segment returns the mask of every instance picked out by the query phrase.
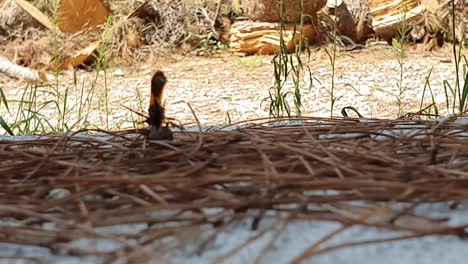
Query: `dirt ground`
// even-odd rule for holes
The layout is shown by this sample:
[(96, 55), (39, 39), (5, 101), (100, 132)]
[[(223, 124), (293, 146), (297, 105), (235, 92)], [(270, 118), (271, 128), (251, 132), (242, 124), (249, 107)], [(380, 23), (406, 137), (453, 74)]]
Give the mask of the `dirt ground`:
[[(59, 92), (62, 96), (67, 93), (67, 101), (66, 122), (70, 124), (81, 123), (77, 127), (98, 127), (110, 129), (124, 129), (134, 127), (142, 118), (129, 111), (126, 107), (142, 112), (146, 111), (149, 98), (149, 81), (154, 70), (162, 67), (170, 81), (165, 92), (167, 116), (174, 118), (185, 124), (196, 124), (188, 103), (192, 106), (198, 118), (204, 126), (269, 116), (267, 99), (269, 89), (274, 82), (272, 56), (258, 56), (240, 57), (226, 51), (206, 57), (186, 56), (175, 53), (164, 54), (159, 58), (153, 58), (153, 63), (138, 64), (133, 66), (123, 65), (113, 65), (109, 70), (105, 79), (101, 73), (94, 86), (95, 73), (82, 70), (76, 71), (76, 80), (73, 71), (62, 72), (59, 77)], [(419, 110), (426, 79), (433, 67), (429, 80), (436, 101), (442, 113), (445, 108), (445, 93), (443, 87), (444, 80), (454, 84), (454, 61), (448, 46), (436, 52), (421, 52), (415, 47), (409, 47), (403, 60), (402, 71), (395, 54), (389, 46), (381, 45), (359, 51), (339, 52), (336, 61), (334, 87), (335, 104), (332, 115), (340, 116), (341, 108), (353, 105), (364, 117), (381, 118), (396, 118), (400, 107), (403, 113), (415, 112)], [(308, 89), (310, 82), (309, 72), (302, 73), (302, 92), (303, 116), (330, 116), (330, 94), (332, 74), (330, 62), (325, 50), (313, 50), (310, 59), (306, 64), (310, 69), (312, 80), (312, 88)], [(13, 122), (17, 113), (15, 100), (20, 100), (27, 86), (24, 82), (14, 80), (1, 76), (0, 85), (10, 103), (10, 115), (3, 106), (0, 111), (7, 121)], [(39, 111), (53, 122), (60, 115), (58, 108), (48, 104)], [(43, 102), (55, 100), (56, 96), (50, 93), (51, 86), (44, 86), (40, 90), (36, 100)], [(90, 98), (85, 123), (83, 116), (83, 107), (79, 106), (84, 94)], [(403, 74), (401, 85), (404, 89), (399, 89), (400, 73)], [(429, 105), (431, 100), (423, 100), (423, 107)], [(294, 85), (288, 81), (285, 89), (290, 89)], [(108, 102), (106, 105), (106, 90), (106, 86)]]

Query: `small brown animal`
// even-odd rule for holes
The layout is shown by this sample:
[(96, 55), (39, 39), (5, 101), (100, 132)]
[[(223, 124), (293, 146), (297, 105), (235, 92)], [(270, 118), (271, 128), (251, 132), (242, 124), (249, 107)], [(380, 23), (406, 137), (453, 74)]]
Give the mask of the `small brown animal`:
[(162, 71), (156, 71), (152, 78), (151, 83), (151, 90), (150, 105), (148, 110), (149, 114), (149, 118), (146, 120), (149, 125), (149, 129), (148, 138), (151, 139), (169, 139), (169, 140), (173, 138), (171, 130), (167, 126), (161, 127), (165, 119), (165, 110), (162, 105), (162, 97), (165, 86), (167, 82), (167, 78)]

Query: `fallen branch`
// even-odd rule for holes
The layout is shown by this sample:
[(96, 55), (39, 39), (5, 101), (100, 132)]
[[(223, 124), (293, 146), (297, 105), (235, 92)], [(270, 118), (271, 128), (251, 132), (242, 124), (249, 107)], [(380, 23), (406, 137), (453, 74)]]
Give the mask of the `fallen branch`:
[(3, 73), (9, 77), (30, 82), (36, 82), (40, 81), (42, 82), (46, 81), (50, 79), (44, 72), (36, 71), (29, 68), (18, 65), (4, 57), (0, 57), (0, 73)]

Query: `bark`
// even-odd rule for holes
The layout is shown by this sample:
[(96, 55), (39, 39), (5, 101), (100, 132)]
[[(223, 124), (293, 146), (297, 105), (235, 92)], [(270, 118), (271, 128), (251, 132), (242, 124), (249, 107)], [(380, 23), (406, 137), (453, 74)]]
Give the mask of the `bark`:
[(104, 4), (102, 0), (61, 0), (59, 5), (58, 12), (58, 26), (62, 32), (68, 32), (75, 33), (87, 28), (92, 28), (105, 23), (110, 12)]
[(21, 8), (21, 7), (16, 4), (15, 0), (5, 0), (0, 6), (0, 35), (8, 35), (14, 32), (22, 31), (30, 27), (42, 27), (42, 25), (38, 22)]
[[(372, 28), (372, 19), (370, 15), (370, 9), (366, 0), (345, 0), (344, 2), (332, 0), (329, 0), (323, 11), (336, 21), (336, 25), (340, 35), (346, 36), (350, 38), (355, 42), (361, 42), (366, 40), (373, 31)], [(338, 4), (338, 6), (334, 5)]]
[[(272, 54), (280, 49), (279, 23), (244, 21), (240, 21), (233, 24), (231, 28), (231, 38), (230, 47), (233, 52), (241, 52), (247, 54)], [(286, 29), (283, 36), (288, 46), (290, 52), (294, 51), (297, 44), (302, 40), (307, 39), (309, 44), (316, 43), (319, 38), (315, 25), (310, 24), (304, 25), (302, 32), (303, 34), (302, 39), (300, 35), (300, 29), (293, 24), (285, 25)], [(296, 29), (296, 33), (294, 33), (294, 29)]]
[[(466, 44), (468, 37), (468, 0), (454, 0), (455, 8), (455, 32), (453, 30), (452, 6), (450, 1), (442, 0), (431, 0), (436, 1), (438, 5), (434, 4), (431, 6), (435, 6), (434, 11), (435, 15), (439, 20), (442, 26), (445, 30), (447, 38), (453, 41), (453, 31), (455, 34), (455, 42), (461, 43), (464, 39)], [(423, 4), (424, 2), (430, 0), (423, 0)]]
[(6, 58), (0, 56), (0, 73), (2, 73), (10, 77), (31, 82), (44, 81), (48, 79), (46, 75), (44, 73), (24, 67), (18, 65), (12, 62)]
[[(238, 0), (239, 7), (243, 10), (245, 16), (252, 20), (263, 22), (280, 22), (280, 12), (278, 4), (278, 0)], [(285, 9), (289, 22), (293, 22), (298, 23), (301, 17), (301, 12), (300, 5), (298, 0), (285, 0)], [(316, 17), (316, 13), (324, 7), (326, 0), (304, 0), (304, 14), (306, 15), (306, 19), (310, 20)]]

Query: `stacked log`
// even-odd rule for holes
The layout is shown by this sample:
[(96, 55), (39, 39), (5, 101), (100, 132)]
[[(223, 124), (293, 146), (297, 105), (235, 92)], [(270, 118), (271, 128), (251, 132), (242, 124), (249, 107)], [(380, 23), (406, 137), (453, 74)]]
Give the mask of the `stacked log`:
[(389, 40), (398, 34), (401, 27), (405, 25), (409, 27), (422, 18), (426, 10), (425, 6), (418, 0), (368, 0), (370, 8), (370, 12), (373, 18), (372, 27), (377, 36), (384, 39)]
[[(11, 36), (19, 37), (16, 41), (21, 44), (0, 47), (0, 52), (13, 63), (33, 69), (43, 70), (47, 71), (53, 69), (63, 70), (69, 67), (76, 67), (87, 61), (95, 60), (93, 56), (100, 42), (100, 35), (102, 24), (106, 22), (110, 13), (102, 0), (62, 0), (58, 2), (57, 22), (55, 25), (48, 16), (26, 0), (7, 0), (2, 3), (0, 0), (0, 37), (5, 38)], [(61, 55), (57, 56), (54, 43), (56, 37), (61, 43)], [(35, 31), (35, 35), (28, 35), (29, 28), (43, 28), (48, 30)], [(22, 71), (10, 71), (11, 75)], [(23, 74), (16, 77), (23, 78)]]
[[(257, 54), (272, 54), (280, 49), (280, 29), (278, 23), (246, 21), (240, 21), (233, 24), (231, 28), (231, 40), (230, 47), (232, 51), (244, 53), (248, 55)], [(289, 52), (295, 51), (297, 45), (302, 42), (304, 46), (306, 45), (305, 41), (314, 41), (319, 38), (317, 31), (313, 24), (305, 24), (302, 28), (289, 24), (285, 26), (283, 33), (283, 38), (287, 45)]]
[[(398, 35), (398, 31), (402, 26), (406, 26), (409, 33), (410, 39), (416, 42), (422, 42), (425, 50), (431, 50), (442, 45), (445, 39), (456, 43), (460, 43), (467, 40), (468, 34), (468, 1), (464, 0), (454, 0), (455, 10), (455, 22), (452, 21), (452, 8), (451, 1), (443, 0), (368, 0), (371, 8), (371, 13), (374, 19), (373, 27), (378, 37), (388, 40)], [(455, 24), (455, 31), (453, 32), (452, 24)], [(455, 34), (455, 38), (451, 37)]]
[[(422, 0), (424, 4), (428, 6), (441, 23), (443, 28), (447, 31), (448, 34), (446, 34), (450, 40), (460, 43), (464, 40), (467, 44), (468, 36), (468, 0), (454, 0), (455, 12), (455, 29), (454, 33), (452, 25), (453, 25), (452, 10), (451, 1), (441, 0)], [(453, 34), (455, 34), (455, 39), (452, 38)]]
[(338, 35), (348, 37), (354, 42), (363, 42), (373, 33), (372, 26), (372, 18), (370, 15), (369, 7), (366, 0), (328, 0), (323, 12), (329, 16), (334, 22), (329, 26), (332, 30), (334, 26), (338, 33)]
[[(279, 1), (277, 0), (239, 0), (238, 3), (240, 7), (244, 12), (244, 15), (250, 19), (250, 20), (264, 22), (280, 22), (280, 10), (278, 5)], [(299, 23), (301, 19), (301, 9), (299, 0), (285, 0), (284, 3), (286, 18), (288, 22), (295, 23)], [(307, 17), (315, 17), (317, 13), (325, 4), (327, 0), (303, 0), (303, 14)]]
[(94, 28), (105, 23), (110, 13), (107, 7), (105, 6), (103, 1), (89, 0), (82, 0), (78, 1), (74, 0), (62, 0), (59, 2), (58, 13), (58, 26), (62, 32), (73, 33), (78, 32), (87, 28)]
[[(354, 42), (358, 43), (366, 41), (372, 35), (389, 42), (400, 34), (403, 28), (413, 42), (423, 43), (425, 50), (431, 50), (443, 44), (444, 38), (460, 43), (468, 38), (468, 0), (455, 0), (455, 22), (452, 21), (451, 10), (451, 2), (446, 0), (327, 0), (316, 0), (310, 1), (304, 0), (304, 13), (308, 19), (304, 21), (313, 25), (304, 37), (312, 44), (320, 41), (321, 34), (318, 29), (317, 12), (321, 10), (325, 13), (321, 22), (329, 30), (336, 30), (338, 37), (346, 36), (349, 41), (344, 43)], [(238, 0), (240, 7), (245, 11), (245, 15), (251, 22), (234, 23), (230, 32), (231, 36), (231, 46), (234, 51), (241, 51), (248, 54), (255, 53), (273, 53), (279, 48), (279, 32), (277, 24), (279, 20), (278, 0), (266, 0), (262, 1), (250, 0)], [(297, 24), (301, 19), (301, 11), (298, 0), (285, 1), (286, 22)], [(297, 40), (290, 37), (294, 30), (292, 24), (287, 24), (285, 35), (289, 45), (293, 47)], [(452, 25), (455, 25), (455, 32), (452, 32)], [(308, 29), (308, 24), (303, 29)], [(455, 33), (455, 39), (451, 36)], [(319, 30), (323, 32), (323, 28)]]
[(355, 39), (352, 39), (356, 42), (361, 42), (367, 40), (374, 32), (372, 26), (373, 21), (372, 16), (370, 12), (370, 8), (367, 0), (344, 0), (346, 7), (349, 11), (354, 22)]
[[(284, 9), (286, 16), (283, 16), (284, 27), (281, 31), (281, 7), (277, 0), (239, 0), (238, 5), (243, 11), (248, 20), (244, 21), (237, 21), (232, 24), (230, 31), (230, 47), (232, 51), (248, 54), (272, 54), (278, 51), (281, 46), (280, 36), (281, 32), (290, 52), (294, 51), (299, 43), (306, 44), (311, 44), (320, 42), (320, 38), (317, 21), (317, 13), (325, 4), (327, 0), (303, 0), (303, 15), (301, 12), (300, 1), (296, 0), (284, 0)], [(304, 23), (303, 28), (299, 27), (301, 19)]]

